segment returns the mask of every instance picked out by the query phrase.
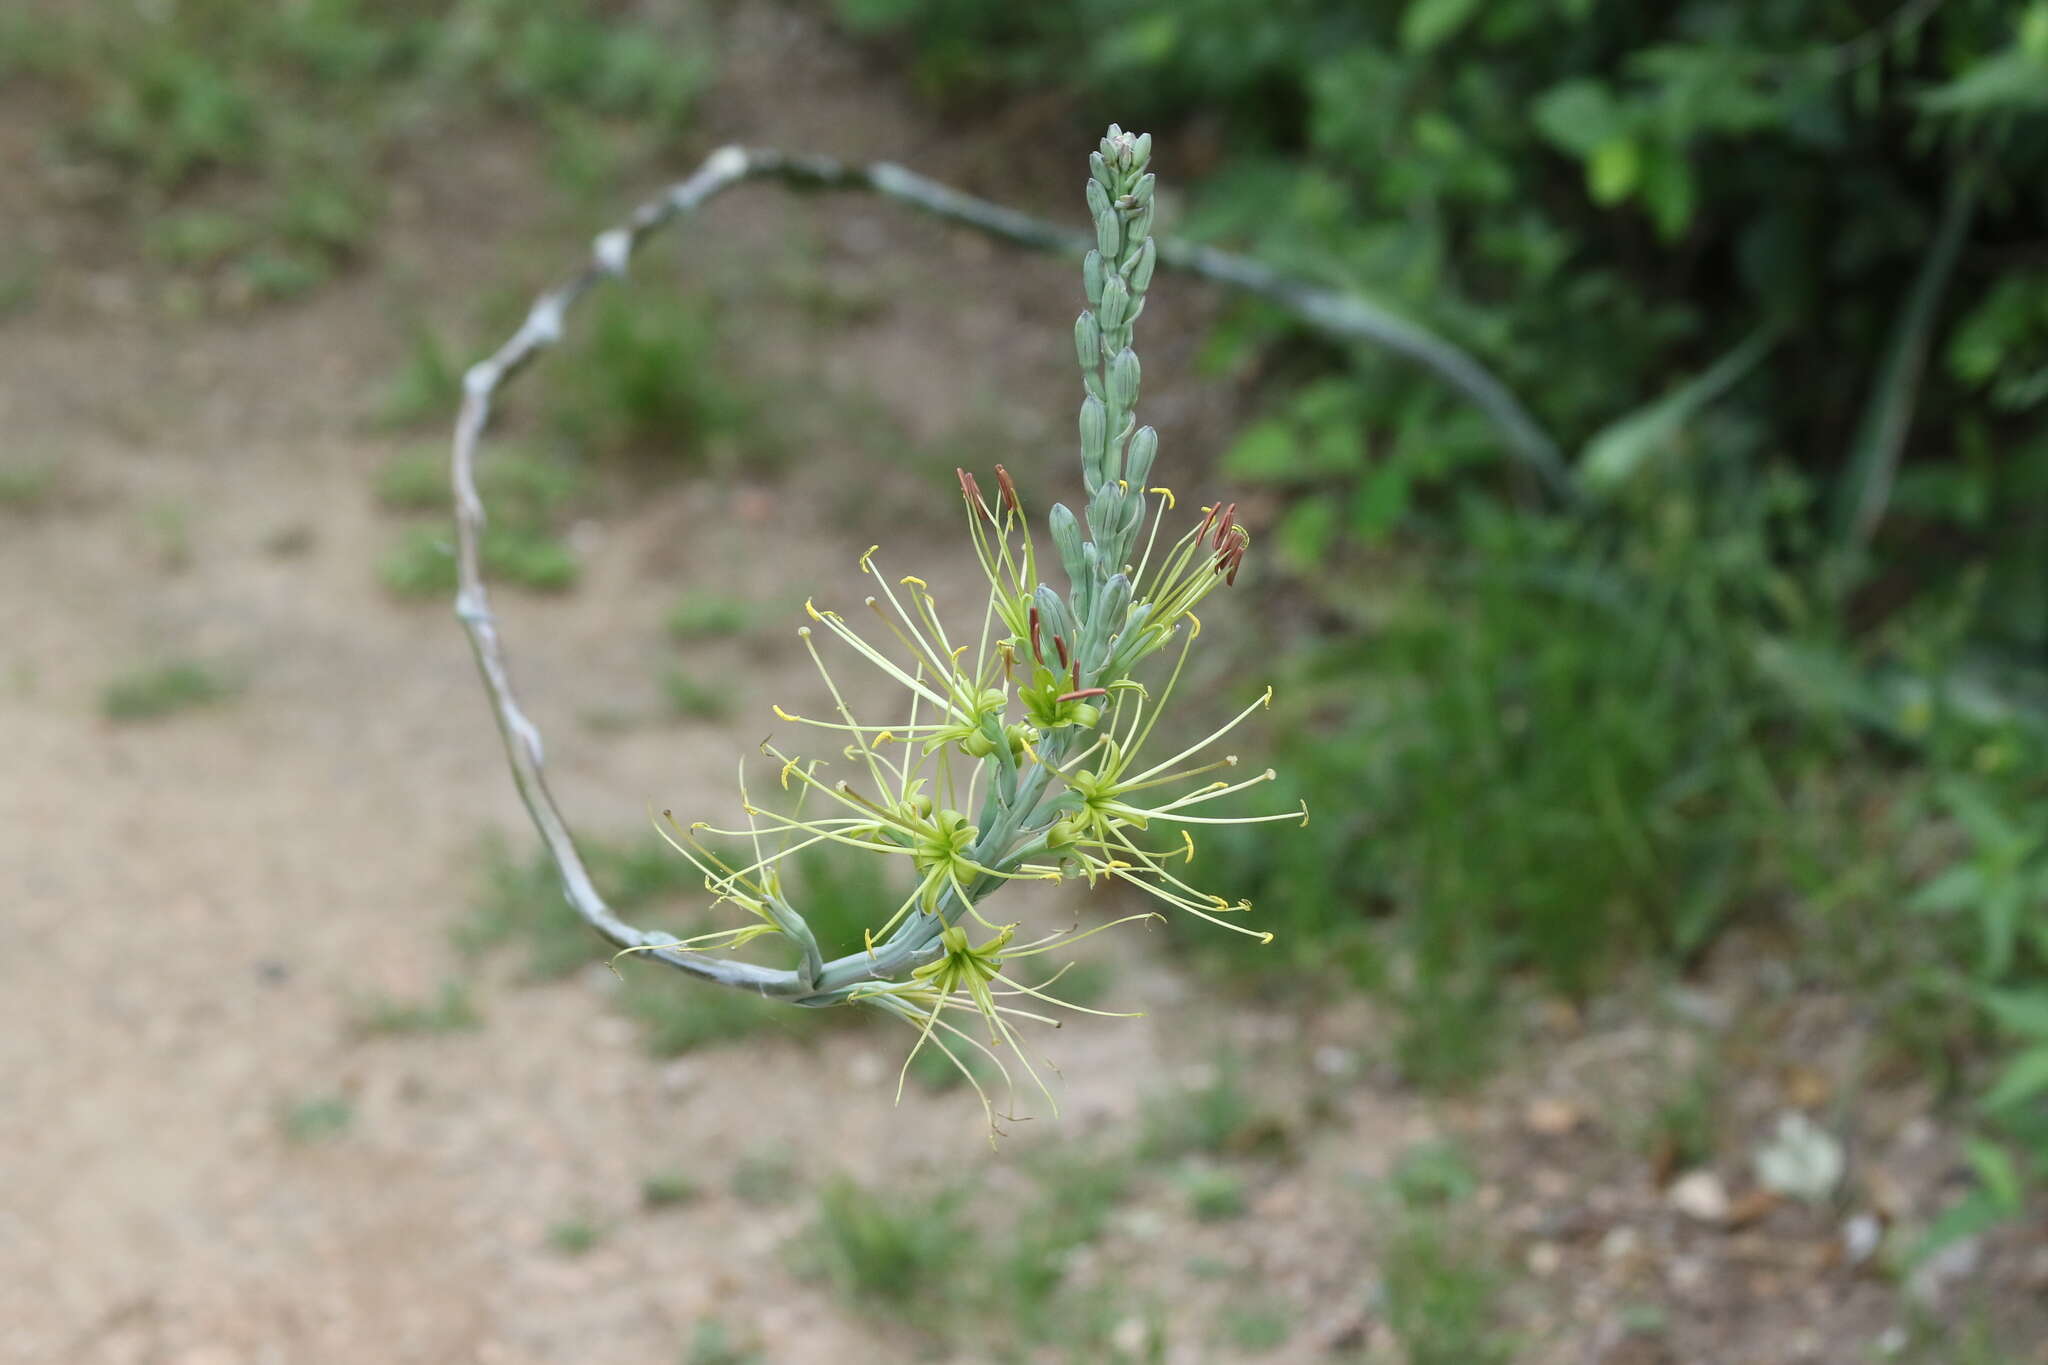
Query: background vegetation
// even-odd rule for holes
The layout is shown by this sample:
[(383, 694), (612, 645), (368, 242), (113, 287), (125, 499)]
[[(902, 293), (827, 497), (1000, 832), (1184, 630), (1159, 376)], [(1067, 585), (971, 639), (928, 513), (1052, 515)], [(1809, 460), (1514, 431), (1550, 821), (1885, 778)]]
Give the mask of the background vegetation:
[(2048, 362), (2048, 5), (1918, 0), (1899, 6), (1711, 0), (1653, 7), (1585, 0), (1424, 0), (1377, 6), (1322, 0), (1069, 0), (1019, 7), (969, 0), (838, 0), (841, 21), (910, 64), (927, 96), (956, 110), (993, 91), (1053, 85), (1077, 111), (1113, 107), (1202, 167), (1174, 227), (1391, 305), (1471, 350), (1515, 390), (1568, 453), (1570, 479), (1546, 483), (1514, 459), (1460, 397), (1379, 351), (1332, 349), (1268, 308), (1241, 308), (1211, 341), (1217, 372), (1257, 374), (1266, 413), (1235, 440), (1222, 471), (1274, 510), (1262, 547), (1289, 578), (1296, 607), (1276, 633), (1290, 660), (1280, 762), (1318, 813), (1307, 840), (1219, 840), (1212, 855), (1284, 925), (1288, 971), (1315, 962), (1378, 987), (1408, 1010), (1410, 1073), (1439, 1083), (1471, 1078), (1493, 1051), (1501, 1005), (1523, 981), (1582, 994), (1627, 961), (1692, 964), (1743, 921), (1789, 930), (1800, 972), (1866, 989), (1924, 1059), (1929, 1011), (1974, 1043), (1947, 1079), (2036, 1178), (2048, 1165)]
[[(1084, 146), (1111, 117), (1159, 136), (1167, 231), (1241, 249), (1302, 278), (1362, 294), (1451, 338), (1503, 379), (1562, 451), (1560, 477), (1519, 459), (1457, 394), (1381, 350), (1332, 346), (1270, 306), (1231, 305), (1202, 345), (1209, 379), (1240, 392), (1251, 415), (1202, 485), (1231, 489), (1255, 527), (1260, 614), (1235, 677), (1280, 683), (1272, 759), (1316, 817), (1284, 837), (1204, 840), (1205, 882), (1249, 893), (1280, 940), (1263, 954), (1190, 952), (1182, 966), (1251, 1001), (1372, 999), (1397, 1020), (1391, 1081), (1469, 1089), (1540, 1049), (1514, 1027), (1536, 999), (1589, 1008), (1645, 977), (1682, 983), (1715, 963), (1852, 998), (1876, 1029), (1869, 1071), (1922, 1074), (1969, 1133), (1967, 1193), (1898, 1257), (1898, 1274), (2038, 1201), (2048, 1166), (2048, 13), (2044, 0), (1492, 0), (816, 0), (814, 10), (956, 128), (989, 107), (1027, 108), (1047, 145)], [(369, 273), (381, 237), (445, 149), (494, 124), (517, 130), (578, 235), (703, 147), (723, 8), (562, 0), (190, 0), (153, 6), (29, 5), (0, 14), (0, 86), (48, 111), (37, 154), (55, 195), (95, 225), (80, 250), (146, 262), (153, 303), (183, 320), (292, 308)], [(1274, 1114), (1232, 1051), (1162, 1089), (1134, 1130), (1026, 1167), (1006, 1186), (818, 1183), (795, 1270), (884, 1321), (1086, 1359), (1158, 1360), (1180, 1305), (1068, 1273), (1143, 1211), (1228, 1228), (1298, 1159), (1316, 1115)], [(824, 348), (887, 304), (825, 275), (800, 247), (785, 272), (710, 295), (671, 268), (645, 296), (606, 295), (530, 389), (539, 410), (488, 472), (490, 573), (531, 594), (574, 594), (584, 570), (573, 536), (621, 467), (730, 475), (739, 446), (766, 479), (812, 405), (925, 483), (1001, 443), (995, 427), (919, 443), (841, 391), (798, 403), (738, 374), (720, 315), (779, 316)], [(1496, 1308), (1515, 1273), (1489, 1240), (1482, 1174), (1456, 1144), (1421, 1142), (1355, 1196), (1389, 1229), (1377, 1309), (1413, 1361), (1512, 1359)], [(397, 317), (390, 385), (365, 400), (364, 423), (395, 446), (371, 490), (391, 535), (371, 574), (392, 599), (442, 602), (452, 585), (439, 435), (474, 340), (515, 316), (516, 298), (484, 300), (464, 341)], [(542, 867), (493, 847), (454, 943), (466, 959), (502, 954), (517, 982), (571, 979), (593, 956)], [(659, 717), (587, 716), (589, 729), (723, 722), (766, 602), (718, 584), (674, 602), (664, 628), (695, 671), (661, 660)], [(221, 721), (250, 691), (241, 658), (143, 651), (96, 696), (98, 718), (130, 737)], [(673, 983), (629, 962), (615, 1001), (662, 1059), (767, 1030), (817, 1043), (828, 1021)], [(486, 1028), (486, 994), (457, 979), (432, 992), (352, 1001), (355, 1037), (422, 1044)], [(1660, 1169), (1711, 1162), (1720, 1081), (1712, 1059), (1678, 1073), (1656, 1113), (1629, 1117)], [(593, 869), (621, 908), (652, 913), (691, 888), (658, 846), (593, 843)], [(1249, 1355), (1283, 1347), (1293, 1325), (1250, 1284), (1214, 1291), (1213, 1350)], [(877, 892), (823, 858), (798, 869), (819, 931), (850, 947)], [(296, 1146), (344, 1143), (361, 1116), (324, 1088), (279, 1105), (277, 1127)], [(64, 469), (0, 462), (0, 517), (66, 513)], [(791, 1201), (801, 1172), (773, 1150), (742, 1161), (727, 1193), (751, 1207)], [(685, 1169), (645, 1176), (645, 1215), (721, 1196)], [(549, 1226), (552, 1253), (583, 1257), (615, 1230), (580, 1209)], [(147, 527), (166, 576), (194, 556), (181, 513), (165, 503)], [(37, 261), (0, 259), (0, 319), (36, 307)], [(756, 1359), (745, 1334), (705, 1318), (688, 1360)], [(1061, 984), (1086, 1004), (1114, 965), (1086, 962)], [(961, 1084), (940, 1067), (911, 1072), (917, 1090)]]

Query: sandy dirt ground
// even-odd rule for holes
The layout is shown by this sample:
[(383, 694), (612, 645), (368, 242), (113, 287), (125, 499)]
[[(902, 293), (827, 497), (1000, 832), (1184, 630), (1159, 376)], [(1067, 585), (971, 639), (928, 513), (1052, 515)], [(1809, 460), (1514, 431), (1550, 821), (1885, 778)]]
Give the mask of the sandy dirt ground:
[[(1866, 1362), (1908, 1322), (1895, 1286), (1845, 1256), (1841, 1229), (1857, 1213), (1923, 1217), (1957, 1189), (1953, 1137), (1910, 1082), (1840, 1102), (1855, 1022), (1837, 1003), (1699, 988), (1689, 1014), (1649, 987), (1605, 1012), (1532, 1014), (1524, 1064), (1478, 1098), (1432, 1101), (1396, 1084), (1373, 1013), (1358, 1001), (1222, 1001), (1143, 936), (1118, 950), (1118, 996), (1149, 1014), (1064, 1030), (1065, 1117), (1026, 1124), (993, 1155), (971, 1098), (891, 1091), (905, 1037), (879, 1019), (650, 1060), (599, 968), (554, 985), (523, 985), (503, 958), (464, 958), (448, 939), (477, 890), (485, 832), (531, 847), (463, 641), (446, 607), (396, 604), (371, 571), (394, 529), (370, 495), (375, 473), (403, 443), (364, 420), (402, 345), (389, 300), (409, 288), (451, 318), (491, 284), (537, 285), (644, 185), (567, 227), (531, 183), (533, 152), (515, 133), (481, 146), (427, 148), (372, 262), (305, 304), (191, 322), (164, 319), (118, 251), (83, 234), (33, 310), (0, 323), (0, 437), (11, 455), (59, 462), (59, 492), (33, 514), (0, 514), (0, 1361), (13, 1363), (671, 1362), (708, 1317), (773, 1361), (975, 1359), (836, 1296), (792, 1259), (823, 1179), (840, 1170), (881, 1183), (968, 1177), (1031, 1199), (1019, 1162), (1069, 1143), (1113, 1139), (1225, 1043), (1256, 1060), (1257, 1088), (1294, 1131), (1286, 1156), (1246, 1158), (1250, 1217), (1221, 1225), (1191, 1222), (1170, 1183), (1144, 1181), (1073, 1275), (1121, 1274), (1134, 1294), (1191, 1305), (1168, 1360), (1240, 1360), (1203, 1315), (1225, 1287), (1279, 1304), (1292, 1330), (1263, 1360), (1400, 1359), (1379, 1291), (1388, 1220), (1370, 1190), (1413, 1144), (1454, 1134), (1472, 1153), (1524, 1360)], [(501, 597), (519, 686), (549, 737), (556, 790), (581, 826), (611, 836), (639, 829), (647, 804), (718, 808), (769, 700), (815, 693), (779, 617), (764, 640), (709, 660), (743, 720), (593, 728), (581, 717), (658, 714), (662, 615), (685, 585), (766, 598), (848, 589), (859, 550), (888, 539), (902, 564), (960, 570), (948, 506), (920, 490), (895, 500), (872, 452), (826, 433), (780, 478), (643, 480), (576, 528), (586, 576), (565, 598)], [(1070, 272), (866, 202), (794, 206), (766, 189), (722, 204), (676, 248), (724, 280), (769, 267), (791, 217), (809, 216), (832, 270), (914, 282), (840, 339), (787, 332), (746, 362), (865, 390), (925, 439), (969, 426), (1011, 433), (1012, 468), (1065, 479)], [(1745, 1135), (1786, 1107), (1793, 1058), (1808, 1100), (1857, 1132), (1856, 1167), (1840, 1203), (1696, 1217), (1675, 1206), (1627, 1128), (1632, 1101), (1707, 1036), (1749, 1028), (1758, 1041), (1730, 1123)], [(751, 5), (732, 16), (708, 133), (986, 176), (982, 145), (915, 112), (810, 22)], [(1238, 398), (1197, 382), (1187, 322), (1217, 301), (1171, 283), (1148, 321), (1148, 404), (1176, 458), (1206, 459)], [(97, 706), (107, 680), (155, 657), (223, 659), (243, 682), (232, 700), (148, 725), (111, 724)], [(485, 1016), (477, 1032), (365, 1040), (350, 1025), (366, 995), (427, 996), (445, 979), (471, 981)], [(2041, 1324), (2042, 1253), (2014, 1235), (1929, 1292), (1937, 1320), (1984, 1274), (2019, 1290), (2001, 1312)], [(731, 1192), (731, 1172), (770, 1151), (789, 1161), (799, 1194), (765, 1207)], [(280, 1114), (324, 1096), (345, 1097), (354, 1118), (330, 1141), (293, 1141)], [(657, 1168), (689, 1172), (705, 1196), (668, 1213), (640, 1209), (640, 1181)], [(574, 1216), (604, 1230), (584, 1255), (564, 1255), (548, 1230)], [(1718, 1169), (1734, 1200), (1754, 1186), (1738, 1140)], [(1056, 210), (1063, 180), (1028, 167), (1026, 201)], [(30, 227), (46, 239), (76, 225), (55, 209)]]

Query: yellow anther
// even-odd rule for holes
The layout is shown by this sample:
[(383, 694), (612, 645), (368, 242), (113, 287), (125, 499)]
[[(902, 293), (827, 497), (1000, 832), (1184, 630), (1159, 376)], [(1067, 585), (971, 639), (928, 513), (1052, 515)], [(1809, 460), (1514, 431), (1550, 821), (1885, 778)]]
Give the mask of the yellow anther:
[(794, 758), (790, 758), (784, 764), (779, 774), (780, 784), (784, 790), (788, 790), (790, 777), (798, 766), (798, 761)]
[(898, 581), (903, 585), (913, 585), (921, 589), (929, 589), (926, 581), (914, 575), (906, 575)]
[(816, 609), (812, 598), (807, 597), (804, 603), (804, 609), (811, 619), (821, 621), (825, 619), (817, 609)]
[(872, 573), (871, 561), (872, 557), (879, 549), (879, 545), (877, 544), (869, 547), (860, 557), (858, 563), (862, 571)]
[(1201, 622), (1198, 616), (1190, 610), (1187, 614), (1191, 625), (1190, 640), (1198, 638), (1202, 628)]
[(799, 723), (801, 718), (787, 712), (778, 704), (771, 703), (771, 709), (778, 718), (794, 723)]
[(1169, 487), (1163, 486), (1155, 486), (1146, 491), (1163, 497), (1166, 501), (1166, 510), (1173, 510), (1176, 505), (1175, 495)]

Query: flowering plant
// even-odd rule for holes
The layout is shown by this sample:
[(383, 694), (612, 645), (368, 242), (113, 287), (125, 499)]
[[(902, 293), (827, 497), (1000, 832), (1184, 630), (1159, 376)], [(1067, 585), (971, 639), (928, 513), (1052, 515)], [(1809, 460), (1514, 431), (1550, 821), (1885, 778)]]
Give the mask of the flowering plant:
[[(1085, 391), (1077, 425), (1087, 502), (1081, 517), (1055, 503), (1045, 518), (1067, 591), (1043, 583), (1025, 504), (1011, 475), (997, 465), (991, 499), (971, 472), (958, 473), (968, 522), (988, 589), (978, 625), (965, 635), (949, 629), (930, 585), (913, 575), (891, 580), (871, 548), (858, 562), (873, 588), (863, 604), (878, 624), (864, 636), (839, 613), (808, 602), (801, 636), (834, 701), (830, 716), (777, 715), (828, 736), (854, 773), (830, 777), (827, 762), (763, 744), (787, 809), (757, 803), (740, 774), (744, 829), (682, 824), (664, 813), (664, 836), (702, 872), (715, 901), (744, 911), (741, 923), (685, 939), (653, 938), (624, 952), (695, 953), (779, 935), (797, 949), (796, 989), (779, 992), (806, 1006), (865, 1003), (914, 1025), (919, 1048), (939, 1047), (972, 1081), (994, 1125), (996, 1106), (960, 1050), (983, 1053), (1010, 1087), (1010, 1056), (1057, 1108), (1016, 1032), (1018, 1023), (1056, 1023), (1048, 1008), (1080, 1009), (1053, 994), (1010, 973), (1009, 965), (1158, 911), (1018, 943), (1016, 924), (989, 919), (984, 902), (1008, 881), (1081, 878), (1127, 884), (1162, 905), (1267, 942), (1272, 936), (1238, 922), (1251, 905), (1195, 889), (1173, 867), (1194, 855), (1193, 825), (1302, 819), (1306, 809), (1246, 816), (1212, 815), (1211, 803), (1274, 778), (1271, 769), (1235, 779), (1239, 759), (1213, 746), (1272, 696), (1270, 690), (1210, 735), (1159, 758), (1152, 740), (1202, 626), (1195, 610), (1209, 594), (1234, 582), (1251, 539), (1230, 506), (1207, 506), (1170, 545), (1159, 542), (1175, 496), (1150, 483), (1158, 434), (1135, 420), (1141, 367), (1131, 342), (1157, 262), (1150, 138), (1111, 127), (1090, 159), (1086, 191), (1096, 239), (1082, 266), (1087, 302), (1073, 330)], [(910, 864), (916, 886), (868, 932), (865, 950), (827, 963), (799, 909), (785, 897), (779, 866), (798, 851), (827, 842)], [(903, 710), (885, 721), (857, 718), (819, 651), (818, 629), (898, 688)], [(1157, 691), (1134, 676), (1147, 659), (1166, 652), (1174, 659)], [(719, 852), (704, 836), (743, 840), (739, 857)]]

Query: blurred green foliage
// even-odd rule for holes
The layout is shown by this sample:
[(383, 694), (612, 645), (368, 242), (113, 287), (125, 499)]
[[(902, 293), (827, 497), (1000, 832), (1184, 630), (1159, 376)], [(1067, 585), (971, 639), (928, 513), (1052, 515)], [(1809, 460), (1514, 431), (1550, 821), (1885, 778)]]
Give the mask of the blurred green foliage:
[(93, 0), (0, 15), (0, 84), (26, 86), (49, 99), (59, 132), (43, 150), (47, 162), (100, 173), (153, 258), (210, 285), (220, 302), (288, 298), (319, 285), (365, 250), (384, 204), (382, 188), (421, 130), (495, 112), (532, 117), (586, 144), (594, 121), (652, 146), (686, 126), (712, 74), (695, 7), (627, 3), (597, 11), (569, 0), (308, 0), (251, 6), (236, 0), (190, 0), (142, 7)]
[[(1803, 932), (1800, 969), (1870, 993), (1887, 1016), (1994, 1046), (1965, 1069), (1990, 1136), (1977, 1165), (1987, 1207), (2015, 1207), (1996, 1191), (2048, 1170), (2048, 497), (2048, 3), (1972, 0), (1850, 6), (1823, 0), (1275, 1), (1222, 0), (836, 0), (843, 25), (903, 59), (929, 97), (954, 106), (1048, 84), (1069, 92), (1076, 137), (1112, 117), (1159, 135), (1164, 171), (1188, 187), (1168, 230), (1243, 248), (1298, 277), (1370, 297), (1461, 345), (1514, 390), (1572, 458), (1572, 488), (1556, 496), (1509, 462), (1486, 423), (1447, 388), (1382, 351), (1331, 345), (1264, 304), (1236, 309), (1209, 339), (1210, 363), (1256, 384), (1263, 406), (1220, 465), (1271, 527), (1254, 548), (1284, 609), (1264, 612), (1247, 656), (1280, 673), (1275, 764), (1315, 815), (1306, 831), (1219, 831), (1203, 882), (1250, 893), (1278, 938), (1269, 960), (1366, 982), (1407, 1007), (1398, 1057), (1416, 1080), (1468, 1080), (1504, 1044), (1501, 1005), (1519, 982), (1577, 994), (1632, 957), (1688, 965), (1736, 919), (1767, 914)], [(1393, 1297), (1461, 1301), (1477, 1283), (1447, 1262)], [(1459, 1337), (1442, 1358), (1485, 1358), (1496, 1347)]]
[(125, 672), (108, 683), (100, 696), (100, 710), (108, 719), (123, 722), (155, 720), (184, 711), (216, 704), (234, 695), (240, 684), (213, 664), (189, 659), (175, 659)]

